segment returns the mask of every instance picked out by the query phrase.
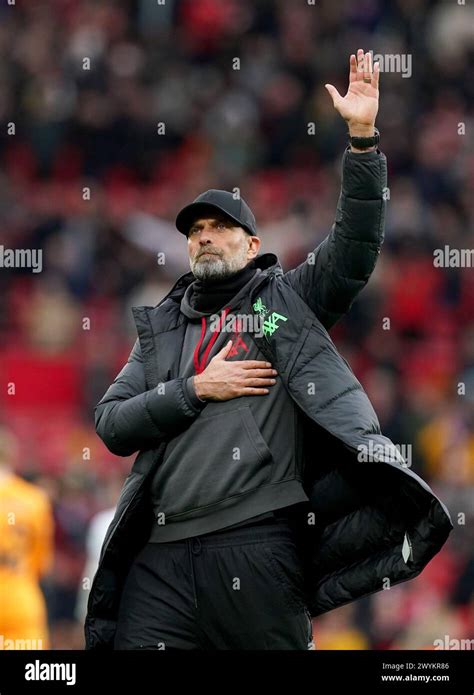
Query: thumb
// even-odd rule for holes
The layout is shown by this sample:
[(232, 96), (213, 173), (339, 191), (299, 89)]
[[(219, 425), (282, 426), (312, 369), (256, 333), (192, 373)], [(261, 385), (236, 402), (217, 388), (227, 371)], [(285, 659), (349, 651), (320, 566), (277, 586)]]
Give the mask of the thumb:
[(335, 105), (336, 107), (336, 102), (340, 99), (342, 98), (338, 91), (333, 85), (329, 84), (325, 84), (325, 87), (329, 93), (333, 100), (334, 107)]
[(232, 340), (229, 340), (219, 352), (215, 355), (213, 359), (225, 359), (230, 350), (230, 349), (232, 345)]

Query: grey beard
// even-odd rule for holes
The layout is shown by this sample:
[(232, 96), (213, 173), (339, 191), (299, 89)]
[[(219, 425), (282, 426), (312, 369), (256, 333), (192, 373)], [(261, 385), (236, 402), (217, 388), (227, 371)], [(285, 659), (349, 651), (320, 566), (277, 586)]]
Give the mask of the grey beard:
[(199, 259), (190, 263), (191, 269), (195, 277), (201, 281), (226, 279), (234, 274), (241, 269), (247, 264), (246, 249), (242, 247), (241, 252), (235, 255), (232, 259), (226, 260), (218, 256), (210, 257), (206, 260)]

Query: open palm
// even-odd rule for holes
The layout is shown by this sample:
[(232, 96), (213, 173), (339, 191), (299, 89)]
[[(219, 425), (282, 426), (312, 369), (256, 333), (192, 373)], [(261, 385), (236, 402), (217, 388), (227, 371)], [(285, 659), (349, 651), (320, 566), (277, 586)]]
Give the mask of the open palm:
[(379, 79), (380, 71), (378, 62), (375, 63), (374, 69), (372, 69), (372, 55), (368, 52), (364, 54), (363, 49), (359, 49), (356, 57), (353, 53), (350, 58), (349, 86), (346, 94), (343, 98), (336, 88), (330, 84), (325, 85), (333, 100), (334, 107), (350, 125), (373, 126), (377, 115), (379, 103)]

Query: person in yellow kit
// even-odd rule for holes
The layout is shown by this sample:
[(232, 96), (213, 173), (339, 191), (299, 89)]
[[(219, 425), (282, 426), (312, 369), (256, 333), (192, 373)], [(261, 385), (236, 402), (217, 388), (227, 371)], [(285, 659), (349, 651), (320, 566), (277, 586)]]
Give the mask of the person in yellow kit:
[(53, 518), (50, 502), (45, 492), (14, 473), (13, 468), (17, 447), (15, 436), (4, 427), (0, 426), (0, 649), (49, 649), (46, 603), (38, 581), (51, 569), (53, 550)]

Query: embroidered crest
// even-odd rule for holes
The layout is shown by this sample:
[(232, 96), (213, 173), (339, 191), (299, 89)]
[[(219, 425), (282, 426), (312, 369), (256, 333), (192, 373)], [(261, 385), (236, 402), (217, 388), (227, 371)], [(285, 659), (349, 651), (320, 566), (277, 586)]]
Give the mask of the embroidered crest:
[(269, 312), (266, 307), (263, 303), (261, 298), (259, 297), (253, 305), (253, 309), (261, 316), (263, 317), (267, 316), (263, 324), (263, 332), (265, 336), (271, 336), (279, 327), (277, 322), (282, 320), (286, 322), (288, 318), (281, 314), (277, 312)]

